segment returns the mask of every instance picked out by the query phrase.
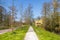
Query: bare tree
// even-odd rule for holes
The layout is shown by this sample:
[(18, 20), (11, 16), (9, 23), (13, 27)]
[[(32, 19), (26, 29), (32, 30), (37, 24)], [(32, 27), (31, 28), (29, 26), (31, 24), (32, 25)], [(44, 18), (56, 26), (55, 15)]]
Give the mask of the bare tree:
[(27, 24), (32, 24), (33, 17), (32, 8), (32, 7), (29, 3), (29, 5), (25, 11), (24, 13), (25, 21)]
[(12, 6), (8, 8), (11, 10), (11, 26), (13, 32), (13, 26), (15, 25), (16, 13), (17, 11), (15, 6), (14, 5), (14, 0), (12, 2)]
[(22, 26), (23, 17), (23, 13), (24, 15), (23, 10), (23, 5), (21, 3), (20, 8), (20, 23)]

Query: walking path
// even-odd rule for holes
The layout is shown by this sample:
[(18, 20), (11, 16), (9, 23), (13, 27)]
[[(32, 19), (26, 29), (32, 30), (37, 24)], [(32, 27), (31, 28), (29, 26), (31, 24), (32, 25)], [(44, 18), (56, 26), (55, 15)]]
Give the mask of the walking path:
[(38, 40), (38, 38), (32, 27), (30, 25), (30, 27), (27, 33), (26, 34), (25, 38), (23, 39), (26, 40)]
[(0, 30), (0, 34), (4, 34), (4, 33), (12, 31), (12, 29), (6, 29), (4, 30)]
[[(11, 32), (12, 30), (13, 29), (12, 28), (8, 29), (0, 30), (0, 34), (3, 34), (7, 32)], [(13, 30), (16, 30), (18, 28), (14, 28)]]

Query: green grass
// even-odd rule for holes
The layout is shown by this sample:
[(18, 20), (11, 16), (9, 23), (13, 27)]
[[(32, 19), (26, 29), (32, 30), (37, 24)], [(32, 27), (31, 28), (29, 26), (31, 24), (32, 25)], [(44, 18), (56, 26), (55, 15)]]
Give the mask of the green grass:
[(0, 40), (24, 40), (25, 35), (28, 29), (28, 26), (23, 27), (19, 28), (13, 32), (15, 32), (16, 33), (10, 32), (0, 35)]
[(35, 31), (38, 36), (39, 40), (60, 40), (60, 35), (58, 35), (54, 33), (49, 32), (41, 28), (37, 27), (33, 26), (35, 27), (33, 27)]

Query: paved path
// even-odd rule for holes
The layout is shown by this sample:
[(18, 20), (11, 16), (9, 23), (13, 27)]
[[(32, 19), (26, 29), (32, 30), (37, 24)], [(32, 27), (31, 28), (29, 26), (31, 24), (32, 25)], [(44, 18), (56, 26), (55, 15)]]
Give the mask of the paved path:
[(30, 25), (30, 27), (27, 33), (26, 34), (25, 38), (23, 39), (26, 40), (38, 40), (38, 38), (32, 27)]

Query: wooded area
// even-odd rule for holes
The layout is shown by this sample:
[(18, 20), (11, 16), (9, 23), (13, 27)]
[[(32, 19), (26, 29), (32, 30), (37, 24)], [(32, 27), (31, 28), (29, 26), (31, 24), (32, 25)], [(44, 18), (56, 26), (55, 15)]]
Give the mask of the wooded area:
[(60, 33), (60, 1), (56, 0), (52, 0), (54, 1), (50, 3), (46, 3), (46, 1), (43, 5), (43, 9), (42, 12), (43, 24), (44, 22), (43, 27), (47, 30), (48, 30), (52, 32)]

